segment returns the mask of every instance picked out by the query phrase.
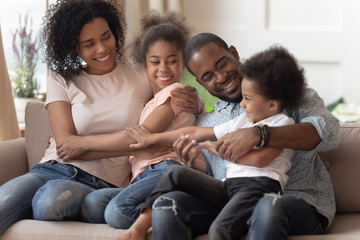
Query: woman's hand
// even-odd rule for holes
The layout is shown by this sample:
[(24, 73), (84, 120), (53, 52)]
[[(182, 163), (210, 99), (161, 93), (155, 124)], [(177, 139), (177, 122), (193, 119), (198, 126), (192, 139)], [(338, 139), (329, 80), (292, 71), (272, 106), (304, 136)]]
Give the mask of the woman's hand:
[(72, 158), (74, 158), (78, 156), (87, 151), (86, 143), (85, 145), (83, 142), (83, 137), (74, 135), (73, 135), (58, 143), (57, 144), (57, 155), (64, 161), (66, 161)]
[(138, 126), (128, 127), (123, 131), (127, 134), (127, 135), (137, 141), (137, 143), (131, 144), (130, 143), (129, 148), (134, 149), (139, 149), (147, 147), (151, 145), (150, 137), (151, 133), (150, 132), (145, 126), (141, 125), (136, 125)]
[(182, 111), (189, 112), (195, 114), (195, 115), (206, 111), (205, 108), (205, 104), (204, 100), (200, 97), (197, 91), (194, 87), (188, 85), (184, 85), (184, 87), (180, 88), (181, 87), (172, 90), (170, 94), (174, 97), (175, 103), (176, 105), (181, 107)]

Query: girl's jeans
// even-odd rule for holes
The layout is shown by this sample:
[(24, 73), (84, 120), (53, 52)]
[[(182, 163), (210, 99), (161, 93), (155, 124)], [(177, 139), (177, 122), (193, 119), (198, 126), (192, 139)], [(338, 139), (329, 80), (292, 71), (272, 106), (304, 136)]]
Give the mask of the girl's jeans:
[(0, 186), (0, 236), (4, 233), (7, 228), (20, 219), (33, 218), (37, 220), (54, 220), (81, 219), (81, 202), (84, 197), (94, 189), (114, 186), (85, 172), (74, 166), (60, 163), (54, 160), (46, 162), (38, 164), (32, 168), (29, 172), (24, 175), (15, 178)]
[(126, 188), (117, 188), (103, 189), (92, 192), (84, 198), (82, 206), (82, 213), (84, 221), (92, 223), (106, 223), (115, 228), (128, 229), (140, 215), (145, 200), (155, 187), (166, 170), (173, 165), (179, 165), (181, 164), (173, 160), (165, 160), (159, 163), (150, 165), (147, 169), (136, 177), (136, 182), (130, 185)]

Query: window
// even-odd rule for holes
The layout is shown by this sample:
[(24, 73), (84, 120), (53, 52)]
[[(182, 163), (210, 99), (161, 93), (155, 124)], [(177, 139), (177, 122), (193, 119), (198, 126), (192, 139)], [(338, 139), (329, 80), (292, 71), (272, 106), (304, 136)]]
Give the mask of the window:
[[(28, 26), (32, 23), (33, 34), (38, 34), (39, 37), (42, 22), (42, 18), (44, 17), (46, 9), (46, 5), (48, 1), (44, 0), (15, 0), (0, 0), (0, 17), (1, 29), (3, 41), (4, 52), (7, 66), (10, 77), (15, 65), (13, 60), (12, 37), (11, 31), (14, 32), (19, 26), (19, 20), (20, 14), (24, 17), (27, 13), (29, 21)], [(43, 63), (43, 58), (42, 49), (40, 49), (38, 62), (35, 71), (35, 76), (38, 82), (40, 88), (39, 89), (40, 92), (46, 92), (46, 86), (47, 68), (45, 63)], [(50, 4), (56, 0), (53, 0), (48, 2)]]

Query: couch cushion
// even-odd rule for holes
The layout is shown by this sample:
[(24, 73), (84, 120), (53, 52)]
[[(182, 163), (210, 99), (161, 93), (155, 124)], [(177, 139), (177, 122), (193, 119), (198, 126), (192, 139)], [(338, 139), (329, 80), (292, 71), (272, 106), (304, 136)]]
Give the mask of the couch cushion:
[(90, 224), (78, 222), (63, 221), (61, 222), (39, 221), (31, 220), (22, 220), (12, 225), (4, 234), (0, 239), (23, 240), (25, 239), (30, 240), (87, 240), (93, 239), (104, 240), (110, 240), (121, 233), (124, 230), (115, 229), (110, 227), (106, 224)]
[[(0, 238), (0, 240), (71, 240), (112, 240), (116, 236), (120, 235), (124, 230), (120, 229), (116, 229), (111, 227), (106, 224), (92, 224), (79, 222), (69, 221), (52, 222), (50, 221), (21, 220), (11, 226)], [(151, 240), (150, 232), (147, 239)]]
[(338, 149), (321, 154), (321, 157), (327, 167), (333, 182), (336, 200), (337, 212), (360, 212), (360, 139), (360, 123), (348, 123), (346, 124), (341, 124), (341, 142)]
[(40, 161), (43, 156), (47, 146), (48, 139), (51, 133), (50, 125), (49, 124), (47, 111), (44, 108), (44, 102), (30, 102), (26, 105), (25, 114), (25, 121), (26, 127), (25, 131), (26, 149), (28, 158), (29, 170)]

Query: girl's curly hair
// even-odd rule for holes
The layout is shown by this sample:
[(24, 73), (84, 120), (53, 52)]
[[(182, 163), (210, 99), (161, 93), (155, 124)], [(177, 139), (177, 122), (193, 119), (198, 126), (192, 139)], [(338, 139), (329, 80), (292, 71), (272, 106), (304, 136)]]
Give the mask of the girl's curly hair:
[(141, 23), (141, 31), (136, 35), (134, 39), (128, 47), (129, 49), (129, 59), (133, 59), (135, 62), (140, 63), (145, 59), (146, 54), (152, 44), (160, 40), (163, 40), (177, 44), (177, 46), (182, 52), (190, 36), (190, 27), (186, 23), (185, 17), (181, 13), (174, 11), (170, 11), (164, 14), (165, 15), (160, 15), (157, 11), (153, 10), (146, 15), (142, 18)]
[(294, 56), (283, 47), (278, 45), (273, 45), (267, 49), (252, 56), (241, 65), (241, 71), (244, 77), (245, 77), (249, 80), (256, 82), (257, 90), (258, 93), (268, 99), (277, 100), (281, 102), (282, 108), (290, 108), (298, 106), (302, 99), (306, 85), (303, 68), (298, 63)]
[(89, 23), (94, 19), (100, 17), (106, 20), (116, 40), (116, 58), (120, 61), (122, 58), (125, 39), (125, 30), (126, 26), (124, 17), (121, 12), (120, 6), (117, 5), (115, 0), (57, 0), (57, 2), (51, 5), (47, 13), (48, 19), (43, 18), (43, 27), (42, 42), (45, 46), (45, 59), (50, 69), (63, 76), (66, 80), (70, 80), (75, 76), (79, 74), (82, 68), (82, 61), (77, 51), (80, 32), (85, 24)]

